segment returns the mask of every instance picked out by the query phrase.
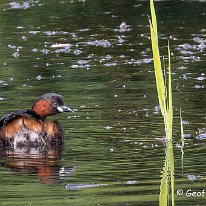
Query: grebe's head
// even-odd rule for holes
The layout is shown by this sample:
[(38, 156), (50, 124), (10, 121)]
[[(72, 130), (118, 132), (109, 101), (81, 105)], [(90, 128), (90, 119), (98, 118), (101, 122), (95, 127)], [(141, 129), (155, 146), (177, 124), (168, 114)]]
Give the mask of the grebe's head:
[(61, 96), (55, 93), (48, 93), (38, 97), (40, 98), (36, 101), (32, 107), (32, 110), (36, 112), (38, 114), (44, 118), (50, 115), (53, 115), (58, 113), (67, 112), (74, 112), (72, 109), (65, 105), (63, 100)]

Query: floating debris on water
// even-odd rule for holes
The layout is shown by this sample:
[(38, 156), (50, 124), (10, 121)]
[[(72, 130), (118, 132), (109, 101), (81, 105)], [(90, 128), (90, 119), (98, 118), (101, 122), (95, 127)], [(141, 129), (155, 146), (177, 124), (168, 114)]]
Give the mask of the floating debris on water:
[(117, 63), (113, 62), (115, 63), (108, 63), (104, 64), (104, 66), (109, 67), (113, 66), (117, 66)]
[(44, 54), (48, 54), (49, 52), (49, 50), (44, 48), (43, 50), (42, 48), (41, 52)]
[(198, 140), (206, 140), (206, 133), (202, 133), (204, 134), (200, 134), (195, 138)]
[(124, 182), (124, 184), (129, 185), (137, 184), (139, 182), (137, 181), (133, 181), (135, 180), (131, 181)]
[(206, 140), (206, 128), (198, 128), (198, 130), (196, 138), (198, 140)]
[(187, 175), (187, 179), (191, 181), (193, 181), (201, 177), (198, 175), (199, 176), (195, 175)]
[(191, 123), (189, 121), (185, 120), (183, 120), (182, 123), (184, 125), (189, 125)]
[(11, 9), (27, 9), (31, 7), (29, 3), (29, 2), (26, 1), (21, 4), (17, 2), (13, 2), (15, 1), (9, 3)]
[(57, 44), (53, 44), (52, 43), (51, 48), (60, 48), (71, 47), (72, 45), (68, 43), (62, 44), (61, 44), (55, 43)]
[(104, 126), (106, 127), (102, 127), (108, 130), (114, 128), (111, 126)]
[(1, 80), (0, 79), (0, 84), (4, 86), (7, 86), (8, 85), (5, 81)]
[(195, 85), (194, 88), (196, 89), (200, 89), (204, 88), (204, 85)]
[(113, 148), (108, 149), (111, 151), (109, 152), (113, 152), (117, 149)]
[(109, 184), (68, 184), (65, 186), (66, 190), (70, 190), (83, 189), (97, 187), (103, 186), (107, 186)]
[(57, 49), (56, 48), (55, 53), (70, 53), (70, 47), (64, 47), (66, 48)]
[(122, 22), (119, 27), (119, 32), (123, 32), (130, 31), (129, 25), (126, 24), (126, 22)]
[(18, 51), (15, 52), (11, 55), (15, 58), (19, 58), (20, 54), (19, 55)]
[(60, 35), (67, 35), (68, 33), (69, 32), (61, 31), (46, 31), (43, 33), (49, 36)]
[(197, 77), (196, 80), (201, 81), (205, 80), (206, 78), (206, 77), (200, 76), (202, 77)]
[(42, 80), (43, 77), (40, 75), (39, 75), (35, 78), (38, 80)]
[(15, 45), (8, 45), (8, 48), (15, 49), (18, 47)]
[(38, 33), (40, 33), (40, 31), (29, 31), (29, 34), (33, 34), (34, 35)]
[(7, 78), (10, 80), (8, 81), (13, 81), (15, 79), (12, 77)]
[(163, 143), (163, 145), (166, 145), (168, 140), (166, 139), (168, 138), (156, 138), (154, 139)]
[(63, 76), (61, 75), (55, 75), (57, 76), (53, 75), (52, 77), (53, 79), (57, 78), (61, 78)]
[(100, 60), (99, 62), (101, 63), (105, 61), (108, 61), (112, 59), (112, 56), (110, 55), (105, 55), (107, 56), (103, 56)]
[(206, 43), (206, 39), (199, 37), (195, 37), (193, 38), (194, 42), (201, 43)]
[(24, 87), (31, 87), (33, 86), (26, 84), (21, 85)]
[(75, 173), (75, 169), (77, 168), (73, 167), (62, 167), (61, 169), (60, 167), (59, 174), (60, 176), (64, 176), (71, 175), (74, 171)]
[(59, 44), (55, 43), (57, 44), (53, 44), (52, 43), (51, 48), (58, 48), (60, 49), (56, 49), (55, 52), (56, 53), (70, 53), (70, 49), (72, 45), (68, 43), (64, 44)]
[(206, 47), (206, 39), (197, 36), (193, 38), (194, 44), (185, 43), (177, 46), (176, 50), (177, 50), (184, 56), (180, 56), (180, 58), (184, 60), (185, 62), (189, 62), (189, 61), (193, 62), (200, 61), (200, 58), (199, 53), (205, 52), (204, 51)]
[(194, 49), (196, 48), (194, 46), (187, 43), (183, 44), (178, 46), (179, 50), (178, 48), (179, 51), (181, 47), (183, 49), (185, 50)]
[(28, 37), (24, 36), (22, 36), (21, 39), (25, 41), (26, 41)]
[(33, 52), (38, 52), (38, 49), (37, 48), (33, 48), (32, 51)]
[(123, 36), (118, 36), (118, 43), (121, 44), (125, 42), (125, 40), (121, 37)]
[(81, 54), (83, 52), (81, 50), (77, 49), (76, 50), (75, 48), (74, 53), (76, 56)]
[(73, 69), (78, 68), (87, 68), (85, 69), (89, 70), (91, 66), (88, 62), (90, 61), (87, 60), (79, 60), (78, 59), (77, 64), (71, 65), (71, 68), (75, 68)]
[(158, 106), (157, 104), (154, 108), (154, 112), (152, 113), (156, 114), (159, 114), (161, 111), (159, 104)]
[(103, 40), (101, 40), (90, 41), (86, 44), (94, 46), (106, 47), (110, 47), (112, 45), (110, 41), (102, 39)]
[(88, 63), (88, 61), (86, 60), (78, 60), (77, 63), (79, 65), (84, 65)]

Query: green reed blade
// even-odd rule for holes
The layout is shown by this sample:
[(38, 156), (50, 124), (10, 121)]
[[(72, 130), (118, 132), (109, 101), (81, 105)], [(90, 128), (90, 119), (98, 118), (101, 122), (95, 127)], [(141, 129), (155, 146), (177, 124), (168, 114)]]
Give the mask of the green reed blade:
[(159, 202), (159, 206), (167, 206), (168, 200), (169, 199), (168, 196), (169, 193), (168, 188), (169, 190), (168, 181), (168, 167), (166, 159), (165, 161), (165, 165), (164, 165), (161, 177), (162, 177), (161, 182), (160, 189)]
[[(157, 24), (155, 10), (153, 0), (150, 0), (150, 8), (152, 20), (153, 29), (155, 34), (156, 34), (156, 38), (157, 36)], [(157, 41), (158, 43), (158, 38), (156, 39)]]
[(162, 69), (159, 51), (158, 40), (157, 27), (155, 11), (153, 2), (154, 1), (150, 0), (151, 17), (152, 17), (150, 21), (149, 19), (150, 27), (151, 38), (153, 57), (154, 61), (154, 65), (156, 82), (157, 89), (159, 102), (160, 107), (162, 114), (165, 119), (166, 116), (166, 105), (165, 98), (166, 100), (165, 88), (164, 77), (163, 79)]
[(183, 159), (184, 161), (184, 149), (183, 151), (184, 147), (184, 131), (183, 124), (182, 115), (182, 111), (180, 107), (180, 118), (181, 132), (181, 145), (182, 143), (181, 148), (182, 158), (181, 156), (182, 162), (182, 166), (181, 164), (183, 170), (183, 164), (184, 166), (183, 162), (184, 163)]
[(150, 0), (151, 20), (149, 19), (150, 26), (151, 40), (153, 56), (154, 67), (155, 73), (156, 84), (158, 96), (161, 112), (164, 118), (165, 131), (167, 140), (165, 155), (165, 163), (163, 168), (161, 178), (162, 176), (160, 188), (159, 203), (160, 206), (167, 206), (169, 203), (169, 188), (171, 188), (172, 206), (176, 205), (175, 204), (174, 197), (174, 158), (172, 140), (173, 113), (172, 100), (172, 82), (171, 71), (170, 48), (168, 42), (168, 82), (164, 81), (159, 50), (158, 41), (157, 24), (155, 10), (153, 0)]
[(165, 98), (166, 100), (165, 89), (164, 80), (161, 67), (161, 62), (160, 57), (158, 44), (157, 37), (157, 32), (156, 34), (152, 23), (150, 19), (150, 25), (151, 39), (153, 55), (154, 63), (155, 74), (156, 82), (157, 89), (159, 102), (161, 111), (164, 118), (166, 115), (166, 109)]
[(168, 104), (167, 108), (168, 114), (168, 131), (169, 129), (168, 134), (169, 132), (168, 137), (168, 139), (171, 139), (172, 138), (172, 134), (173, 118), (173, 114), (172, 97), (172, 86), (171, 69), (171, 60), (170, 56), (171, 52), (170, 53), (169, 41), (168, 44), (168, 91), (167, 95), (168, 94), (167, 98)]

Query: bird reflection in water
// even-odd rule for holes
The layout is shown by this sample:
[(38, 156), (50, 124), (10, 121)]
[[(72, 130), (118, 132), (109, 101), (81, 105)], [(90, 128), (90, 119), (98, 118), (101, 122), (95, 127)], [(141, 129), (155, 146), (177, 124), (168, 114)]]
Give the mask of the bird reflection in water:
[(41, 184), (57, 184), (60, 182), (61, 176), (65, 175), (69, 175), (70, 173), (74, 172), (74, 167), (60, 167), (59, 161), (60, 161), (62, 157), (63, 147), (57, 146), (59, 147), (55, 146), (53, 147), (43, 148), (38, 147), (34, 148), (22, 148), (17, 151), (15, 150), (1, 150), (1, 156), (2, 158), (1, 165), (6, 168), (10, 168), (12, 171), (16, 172), (20, 172), (25, 175), (31, 175), (35, 174), (38, 178)]

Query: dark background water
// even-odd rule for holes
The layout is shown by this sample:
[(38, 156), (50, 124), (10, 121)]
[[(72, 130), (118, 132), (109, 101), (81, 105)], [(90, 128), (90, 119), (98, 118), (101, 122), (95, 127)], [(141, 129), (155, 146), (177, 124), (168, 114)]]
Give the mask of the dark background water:
[[(164, 131), (163, 120), (159, 111), (154, 76), (148, 23), (149, 7), (149, 1), (141, 1), (133, 0), (129, 1), (65, 0), (60, 1), (48, 0), (11, 2), (6, 0), (2, 0), (0, 4), (0, 110), (1, 115), (14, 110), (30, 108), (37, 96), (47, 92), (57, 92), (63, 96), (66, 103), (78, 111), (71, 114), (62, 114), (52, 118), (60, 121), (65, 134), (65, 144), (63, 152), (59, 151), (38, 155), (27, 156), (21, 155), (9, 155), (1, 157), (0, 178), (0, 205), (108, 205), (158, 205), (161, 170), (164, 164), (165, 150), (163, 142), (157, 138), (164, 138)], [(167, 51), (167, 41), (170, 40), (172, 60), (174, 111), (174, 129), (175, 191), (182, 189), (185, 193), (181, 196), (175, 196), (176, 205), (205, 205), (205, 197), (186, 197), (185, 192), (190, 189), (196, 193), (206, 188), (205, 156), (206, 150), (203, 134), (198, 140), (198, 135), (204, 133), (206, 112), (205, 103), (206, 98), (205, 93), (206, 66), (205, 62), (206, 36), (205, 22), (206, 18), (206, 9), (204, 1), (155, 1), (158, 22), (161, 54), (165, 55)], [(183, 160), (181, 151), (179, 109), (181, 107), (184, 123), (185, 143)], [(122, 22), (126, 22), (126, 28), (120, 28)]]

